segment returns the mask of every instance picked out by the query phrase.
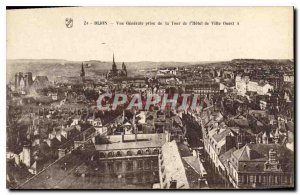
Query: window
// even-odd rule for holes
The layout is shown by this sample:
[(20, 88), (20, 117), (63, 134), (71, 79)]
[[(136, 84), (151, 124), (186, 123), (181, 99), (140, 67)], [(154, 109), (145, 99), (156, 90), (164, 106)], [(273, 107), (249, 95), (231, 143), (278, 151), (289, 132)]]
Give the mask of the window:
[(158, 149), (154, 149), (153, 153), (155, 154), (159, 154), (159, 150)]
[(108, 155), (108, 157), (113, 157), (114, 155), (114, 153), (113, 152), (109, 152)]
[(142, 150), (138, 150), (137, 154), (140, 155), (144, 154), (143, 153), (143, 151)]
[(283, 183), (287, 183), (288, 181), (288, 176), (284, 175), (286, 176), (283, 176)]
[(145, 176), (145, 180), (146, 182), (150, 182), (151, 178), (151, 176), (148, 172)]
[(113, 162), (108, 162), (107, 166), (108, 164), (108, 170), (111, 172), (115, 171), (114, 170)]
[(274, 182), (273, 176), (271, 174), (268, 179), (269, 179), (269, 183), (271, 186)]
[[(250, 183), (254, 183), (254, 176), (252, 175), (249, 176), (249, 181)], [(244, 166), (245, 166), (245, 165), (244, 164)]]
[(106, 154), (105, 156), (105, 153), (101, 152), (100, 154), (100, 158), (105, 158)]
[(158, 161), (156, 160), (152, 160), (152, 163), (154, 168), (158, 168)]
[(290, 176), (289, 175), (285, 176), (287, 177), (287, 184), (290, 184), (291, 182)]
[(138, 160), (137, 163), (137, 168), (139, 169), (143, 169), (143, 161), (142, 160)]
[(122, 156), (121, 151), (118, 151), (116, 154), (117, 157)]
[(138, 183), (142, 183), (143, 181), (143, 174), (139, 174), (138, 173), (137, 178)]
[(150, 169), (151, 167), (151, 161), (147, 160), (145, 162), (145, 169)]
[(133, 162), (131, 161), (129, 162), (127, 162), (126, 166), (126, 170), (129, 171), (133, 171)]
[(266, 176), (262, 176), (262, 184), (265, 184), (266, 182)]
[(127, 151), (127, 156), (132, 156), (132, 152), (131, 151)]
[(238, 176), (238, 183), (242, 183), (242, 177), (240, 176)]
[(148, 149), (147, 148), (146, 153), (147, 155), (151, 154), (150, 150)]
[(121, 172), (122, 170), (122, 162), (120, 161), (118, 162), (116, 162), (116, 168), (118, 172)]
[(243, 178), (243, 183), (246, 184), (248, 183), (247, 179), (247, 175), (244, 175)]

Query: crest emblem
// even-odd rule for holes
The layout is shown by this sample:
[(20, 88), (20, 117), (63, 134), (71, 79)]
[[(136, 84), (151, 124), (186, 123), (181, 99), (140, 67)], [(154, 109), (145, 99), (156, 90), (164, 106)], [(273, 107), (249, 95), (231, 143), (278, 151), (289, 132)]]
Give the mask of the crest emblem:
[(67, 18), (66, 17), (65, 22), (67, 28), (72, 28), (73, 26), (73, 19), (71, 18)]

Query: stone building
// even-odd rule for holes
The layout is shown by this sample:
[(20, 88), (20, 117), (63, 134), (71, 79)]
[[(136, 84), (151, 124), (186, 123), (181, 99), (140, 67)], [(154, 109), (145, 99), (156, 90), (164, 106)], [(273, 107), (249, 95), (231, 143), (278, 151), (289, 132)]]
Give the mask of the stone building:
[(247, 144), (242, 148), (233, 152), (230, 157), (227, 161), (228, 169), (228, 176), (230, 181), (235, 188), (277, 188), (294, 187), (294, 156), (292, 152), (284, 146), (276, 144)]
[[(88, 170), (82, 170), (78, 172), (81, 176), (83, 174), (86, 176), (96, 175), (99, 179), (101, 181), (105, 183), (116, 183), (138, 185), (147, 185), (157, 183), (159, 182), (158, 170), (158, 156), (161, 150), (162, 145), (168, 141), (168, 136), (164, 132), (159, 134), (134, 134), (103, 136), (98, 135), (95, 139), (95, 145), (91, 144), (88, 150), (89, 156)], [(87, 171), (92, 170), (94, 171)]]
[(29, 72), (21, 73), (23, 72), (19, 72), (15, 74), (15, 89), (25, 89), (29, 87), (33, 84), (32, 73), (33, 72)]
[(112, 68), (107, 74), (107, 78), (110, 79), (114, 78), (127, 77), (127, 70), (126, 66), (124, 62), (122, 64), (122, 69), (120, 70), (117, 69), (117, 65), (116, 65), (114, 56), (113, 54), (113, 59)]

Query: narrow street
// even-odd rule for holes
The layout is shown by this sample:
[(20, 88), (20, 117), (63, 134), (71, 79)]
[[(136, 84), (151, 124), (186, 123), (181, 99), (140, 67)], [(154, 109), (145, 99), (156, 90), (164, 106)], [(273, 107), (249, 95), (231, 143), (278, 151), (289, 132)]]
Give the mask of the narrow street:
[[(189, 145), (191, 148), (195, 148), (204, 147), (203, 142), (201, 141), (203, 137), (202, 134), (201, 128), (193, 119), (190, 115), (188, 115), (184, 114), (182, 118), (183, 123), (186, 125), (187, 132), (186, 135), (187, 141)], [(216, 188), (220, 189), (225, 188), (225, 181), (222, 176), (218, 173), (213, 164), (211, 164), (207, 154), (204, 150), (205, 156), (205, 161), (203, 164), (204, 167), (207, 172), (207, 180), (210, 188)]]

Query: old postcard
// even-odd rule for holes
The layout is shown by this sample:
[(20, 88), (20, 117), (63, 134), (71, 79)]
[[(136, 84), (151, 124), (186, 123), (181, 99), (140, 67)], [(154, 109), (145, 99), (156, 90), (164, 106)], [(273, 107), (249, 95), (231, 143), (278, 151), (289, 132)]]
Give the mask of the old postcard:
[(6, 172), (7, 188), (12, 189), (210, 189), (295, 189), (294, 138), (295, 121), (294, 46), (294, 7), (74, 7), (64, 8), (7, 9), (7, 48), (6, 81), (7, 118), (6, 141)]

